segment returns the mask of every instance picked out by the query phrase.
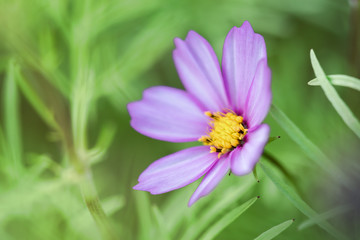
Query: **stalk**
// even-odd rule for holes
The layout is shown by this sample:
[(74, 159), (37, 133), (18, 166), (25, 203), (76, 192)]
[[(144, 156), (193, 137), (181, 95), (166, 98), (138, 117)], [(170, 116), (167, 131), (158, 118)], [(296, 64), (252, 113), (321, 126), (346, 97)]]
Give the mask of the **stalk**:
[(80, 187), (82, 195), (87, 207), (98, 227), (101, 232), (103, 239), (112, 240), (117, 239), (112, 227), (100, 203), (99, 199), (93, 179), (91, 169), (87, 167), (83, 173), (82, 173), (80, 181)]

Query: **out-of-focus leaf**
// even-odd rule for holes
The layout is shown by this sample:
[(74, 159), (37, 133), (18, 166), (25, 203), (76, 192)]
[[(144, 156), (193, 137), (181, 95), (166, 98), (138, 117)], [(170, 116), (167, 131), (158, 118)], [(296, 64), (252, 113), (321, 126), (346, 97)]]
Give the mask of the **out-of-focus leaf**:
[(360, 122), (356, 118), (349, 108), (340, 97), (332, 85), (328, 81), (324, 72), (319, 63), (313, 50), (311, 50), (310, 55), (312, 66), (316, 76), (326, 96), (333, 106), (339, 115), (343, 120), (348, 127), (360, 138)]
[(243, 213), (251, 206), (255, 203), (258, 198), (259, 197), (254, 197), (226, 214), (221, 218), (214, 224), (208, 228), (206, 232), (204, 233), (200, 239), (205, 240), (213, 239), (216, 236), (229, 225), (233, 222)]
[(349, 183), (351, 182), (345, 174), (337, 168), (322, 151), (303, 133), (281, 110), (274, 105), (272, 105), (270, 111), (271, 116), (276, 120), (280, 127), (282, 127), (287, 134), (292, 138), (295, 143), (297, 143), (304, 152), (311, 160), (325, 171), (326, 171), (332, 176), (341, 179), (341, 183)]
[[(173, 39), (179, 31), (180, 28), (184, 28), (184, 23), (185, 19), (177, 14), (164, 11), (154, 15), (147, 24), (139, 28), (139, 32), (129, 44), (119, 60), (114, 65), (110, 66), (108, 71), (101, 77), (101, 81), (104, 82), (104, 89), (115, 98), (127, 98), (134, 99), (134, 88), (138, 88), (138, 84), (131, 84), (131, 81), (141, 74), (156, 62), (159, 57), (164, 54), (166, 50), (170, 49), (173, 45)], [(118, 103), (124, 100), (117, 100)]]
[(119, 24), (126, 21), (143, 16), (154, 10), (159, 9), (159, 4), (161, 7), (162, 1), (160, 0), (137, 0), (129, 2), (127, 1), (103, 2), (94, 2), (95, 7), (93, 7), (93, 12), (87, 16), (87, 21), (93, 21), (92, 27), (96, 29), (93, 34), (99, 34), (99, 32), (107, 28), (112, 25)]
[(139, 232), (138, 239), (147, 240), (152, 234), (153, 228), (152, 230), (153, 223), (153, 219), (150, 202), (148, 198), (147, 193), (139, 191), (135, 191), (134, 194), (135, 198), (136, 206), (139, 222), (138, 226), (139, 228)]
[(125, 204), (125, 198), (121, 195), (115, 195), (102, 200), (102, 205), (106, 214), (109, 215), (111, 215), (123, 208)]
[[(209, 227), (214, 220), (221, 215), (230, 210), (234, 203), (238, 202), (245, 192), (249, 190), (256, 182), (252, 177), (248, 177), (247, 181), (243, 181), (241, 186), (231, 187), (217, 199), (213, 199), (209, 198), (208, 200), (210, 204), (204, 206), (200, 206), (194, 210), (200, 210), (197, 214), (196, 220), (187, 228), (185, 233), (181, 239), (185, 240), (196, 239), (205, 229)], [(198, 203), (197, 203), (193, 206), (196, 207)], [(204, 212), (204, 208), (206, 209)]]
[(157, 237), (161, 239), (168, 240), (170, 239), (166, 230), (168, 230), (164, 227), (165, 225), (165, 221), (160, 211), (157, 206), (153, 206), (152, 208), (152, 212), (156, 221), (157, 225), (158, 233), (157, 232)]
[(7, 152), (10, 154), (7, 156), (11, 162), (9, 162), (12, 177), (17, 178), (20, 176), (23, 169), (22, 160), (22, 151), (21, 130), (21, 126), (20, 122), (18, 89), (17, 90), (16, 80), (15, 80), (18, 74), (19, 68), (12, 59), (10, 60), (8, 65), (6, 78), (4, 84), (3, 100), (4, 108), (4, 126), (5, 134), (7, 142)]
[(54, 114), (50, 111), (38, 95), (27, 81), (19, 74), (20, 75), (16, 78), (18, 85), (19, 83), (20, 88), (27, 99), (35, 109), (39, 115), (47, 124), (55, 129), (58, 129), (59, 127), (57, 123), (54, 118)]
[[(279, 191), (283, 193), (293, 205), (305, 215), (311, 219), (317, 218), (318, 214), (295, 192), (282, 178), (278, 176), (269, 164), (264, 161), (262, 161), (259, 163), (265, 174), (266, 174), (279, 190)], [(347, 239), (347, 237), (345, 236), (326, 221), (317, 222), (318, 225), (330, 234), (335, 237), (339, 239)]]
[[(360, 79), (355, 78), (355, 77), (345, 75), (341, 75), (340, 74), (336, 75), (328, 75), (327, 77), (332, 85), (347, 87), (360, 91)], [(308, 82), (308, 85), (315, 86), (320, 86), (320, 82), (317, 77)]]
[(254, 239), (255, 240), (270, 240), (272, 239), (288, 228), (294, 221), (293, 219), (286, 221), (280, 224), (275, 226), (264, 232)]
[(75, 75), (73, 81), (73, 89), (71, 105), (71, 117), (73, 132), (74, 144), (75, 148), (79, 150), (83, 150), (87, 149), (87, 134), (88, 118), (92, 105), (93, 98), (95, 89), (94, 88), (94, 81), (95, 77), (93, 72), (90, 70), (86, 60), (87, 55), (87, 51), (80, 48), (77, 55), (79, 59), (76, 59), (80, 62), (76, 66), (76, 71), (74, 68)]
[(305, 221), (298, 226), (298, 229), (301, 230), (305, 229), (325, 220), (326, 220), (344, 213), (350, 210), (350, 207), (348, 206), (340, 206), (321, 214), (313, 218), (305, 220)]
[(101, 129), (101, 131), (96, 144), (95, 144), (94, 148), (89, 151), (89, 158), (92, 164), (96, 163), (102, 160), (102, 159), (106, 153), (111, 144), (116, 132), (116, 125), (112, 123), (109, 123), (104, 125)]

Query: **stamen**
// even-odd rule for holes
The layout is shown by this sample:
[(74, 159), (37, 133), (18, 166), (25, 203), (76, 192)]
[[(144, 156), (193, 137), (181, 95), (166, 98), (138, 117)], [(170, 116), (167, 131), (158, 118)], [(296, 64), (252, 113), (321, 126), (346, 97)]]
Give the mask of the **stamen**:
[(246, 125), (243, 121), (243, 117), (236, 115), (233, 111), (229, 111), (225, 113), (221, 112), (213, 112), (208, 111), (204, 114), (212, 119), (209, 123), (210, 129), (209, 134), (198, 139), (205, 145), (210, 145), (210, 153), (218, 152), (218, 159), (224, 154), (231, 151), (239, 145), (244, 145), (244, 138), (248, 130)]

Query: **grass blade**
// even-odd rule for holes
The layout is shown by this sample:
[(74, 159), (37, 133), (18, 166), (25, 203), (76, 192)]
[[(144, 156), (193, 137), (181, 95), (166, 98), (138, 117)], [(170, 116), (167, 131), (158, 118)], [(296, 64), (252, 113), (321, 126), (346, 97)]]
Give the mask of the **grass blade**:
[(360, 139), (360, 123), (348, 107), (343, 101), (338, 94), (332, 85), (328, 81), (324, 72), (319, 63), (313, 50), (311, 50), (310, 55), (312, 65), (316, 76), (319, 81), (320, 85), (324, 92), (326, 96), (345, 123)]
[[(337, 74), (339, 75), (328, 75), (327, 77), (331, 84), (338, 86), (348, 87), (354, 89), (358, 91), (360, 91), (360, 79), (357, 79), (357, 78), (345, 75), (343, 75)], [(320, 86), (320, 82), (317, 77), (308, 82), (308, 85), (315, 86)]]
[(225, 215), (218, 221), (213, 225), (208, 228), (206, 232), (202, 235), (201, 240), (207, 240), (212, 239), (217, 236), (217, 235), (229, 225), (233, 222), (243, 213), (251, 206), (255, 203), (258, 198), (259, 197), (254, 197), (231, 211)]
[[(261, 160), (260, 165), (264, 172), (275, 185), (298, 210), (311, 219), (314, 219), (318, 217), (318, 214), (292, 189), (282, 178), (278, 176), (269, 164)], [(318, 225), (330, 234), (338, 239), (348, 239), (330, 224), (326, 221), (322, 221), (320, 222), (316, 222)]]
[(280, 127), (282, 127), (292, 140), (299, 145), (299, 146), (309, 158), (316, 164), (331, 175), (342, 180), (341, 183), (347, 184), (347, 183), (351, 184), (351, 182), (345, 174), (337, 168), (335, 164), (329, 160), (329, 158), (309, 139), (281, 110), (274, 105), (272, 105), (270, 111), (271, 116), (276, 120)]
[(260, 235), (253, 240), (270, 240), (272, 239), (288, 228), (294, 221), (294, 219), (292, 219), (287, 221), (286, 221), (280, 224), (275, 226), (264, 232)]

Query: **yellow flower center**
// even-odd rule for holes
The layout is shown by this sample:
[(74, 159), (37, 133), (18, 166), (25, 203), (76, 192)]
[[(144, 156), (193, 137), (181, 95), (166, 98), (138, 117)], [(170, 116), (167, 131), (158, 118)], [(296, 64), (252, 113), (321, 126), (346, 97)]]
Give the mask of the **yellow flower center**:
[(199, 140), (201, 142), (205, 145), (210, 145), (210, 153), (218, 152), (218, 159), (222, 155), (232, 150), (239, 145), (243, 144), (243, 140), (248, 130), (246, 126), (243, 122), (243, 117), (237, 115), (233, 112), (221, 113), (223, 112), (215, 112), (213, 113), (208, 111), (204, 113), (211, 118), (210, 124), (210, 132), (208, 132), (206, 136), (202, 136)]

